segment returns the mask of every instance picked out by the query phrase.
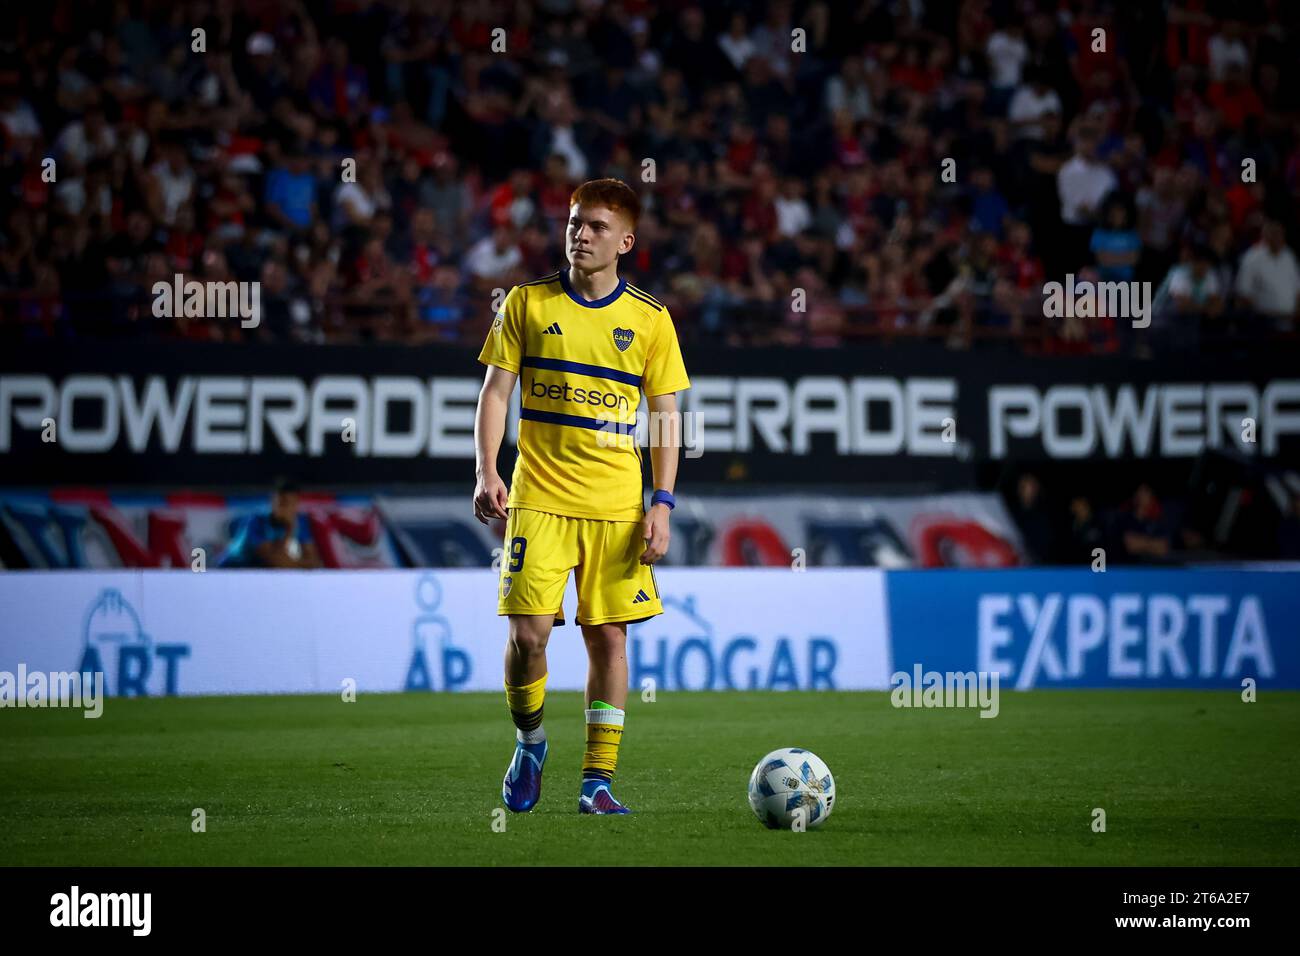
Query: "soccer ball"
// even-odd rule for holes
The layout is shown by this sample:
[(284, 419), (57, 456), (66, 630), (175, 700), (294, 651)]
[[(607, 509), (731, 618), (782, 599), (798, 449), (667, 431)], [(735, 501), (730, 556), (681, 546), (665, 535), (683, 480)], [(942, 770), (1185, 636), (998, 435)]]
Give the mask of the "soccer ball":
[(802, 817), (804, 828), (820, 826), (832, 812), (835, 796), (835, 784), (828, 766), (812, 752), (798, 748), (783, 748), (771, 752), (762, 758), (753, 770), (748, 787), (749, 803), (758, 819), (769, 828), (793, 829), (797, 818)]

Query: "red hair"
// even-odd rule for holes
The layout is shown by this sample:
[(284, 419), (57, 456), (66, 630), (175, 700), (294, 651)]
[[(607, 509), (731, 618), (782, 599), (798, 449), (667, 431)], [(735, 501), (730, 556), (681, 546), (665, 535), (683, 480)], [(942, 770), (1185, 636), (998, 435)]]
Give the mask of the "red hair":
[(635, 232), (641, 211), (641, 203), (639, 197), (626, 183), (614, 178), (604, 178), (585, 182), (576, 188), (570, 197), (570, 206), (577, 204), (605, 207), (616, 213), (623, 215), (630, 225), (631, 231)]

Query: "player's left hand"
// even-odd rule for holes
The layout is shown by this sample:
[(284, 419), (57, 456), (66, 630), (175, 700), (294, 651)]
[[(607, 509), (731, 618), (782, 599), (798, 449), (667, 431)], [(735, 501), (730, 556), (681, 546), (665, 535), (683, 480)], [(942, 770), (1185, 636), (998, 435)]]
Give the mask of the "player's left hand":
[(640, 564), (653, 565), (667, 553), (670, 538), (669, 521), (670, 508), (663, 504), (658, 504), (653, 506), (643, 520), (643, 536), (646, 540), (646, 548), (640, 559)]

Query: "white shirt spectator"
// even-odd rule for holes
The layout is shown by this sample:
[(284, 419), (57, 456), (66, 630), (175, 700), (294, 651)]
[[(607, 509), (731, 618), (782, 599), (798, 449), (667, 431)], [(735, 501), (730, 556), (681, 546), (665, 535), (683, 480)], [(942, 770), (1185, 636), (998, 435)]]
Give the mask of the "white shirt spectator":
[(647, 47), (638, 54), (636, 66), (632, 73), (632, 77), (640, 85), (647, 85), (656, 79), (662, 71), (662, 59), (659, 53), (654, 49)]
[(490, 279), (502, 276), (522, 262), (522, 253), (513, 243), (502, 250), (497, 249), (491, 234), (480, 240), (472, 246), (465, 258), (465, 268), (469, 273), (478, 278)]
[(117, 137), (112, 127), (104, 123), (97, 141), (93, 142), (88, 138), (85, 126), (82, 121), (76, 120), (69, 124), (58, 137), (57, 144), (59, 151), (82, 166), (86, 165), (93, 159), (110, 157), (117, 148)]
[(190, 199), (194, 191), (195, 175), (192, 169), (186, 166), (174, 171), (166, 161), (155, 164), (151, 171), (159, 183), (164, 207), (164, 223), (169, 226), (174, 224), (177, 210)]
[(1230, 65), (1236, 64), (1249, 71), (1249, 51), (1241, 38), (1230, 39), (1221, 34), (1216, 34), (1207, 43), (1211, 79), (1217, 83), (1223, 80)]
[(552, 136), (549, 153), (559, 153), (565, 158), (570, 179), (580, 181), (585, 178), (588, 165), (588, 161), (577, 143), (573, 128), (569, 126), (553, 126), (552, 131)]
[(1061, 217), (1063, 222), (1072, 226), (1084, 225), (1090, 221), (1091, 216), (1083, 211), (1088, 206), (1093, 214), (1097, 212), (1103, 199), (1118, 184), (1115, 175), (1106, 164), (1076, 154), (1059, 169), (1057, 179), (1058, 194), (1061, 202)]
[(986, 45), (986, 56), (990, 70), (991, 82), (994, 87), (1005, 89), (1019, 86), (1024, 65), (1029, 56), (1028, 48), (1022, 37), (1016, 37), (1004, 31), (997, 31), (991, 35)]
[[(1014, 123), (1037, 120), (1048, 113), (1053, 112), (1061, 114), (1063, 110), (1060, 98), (1056, 91), (1049, 88), (1040, 95), (1032, 85), (1022, 85), (1017, 89), (1010, 102), (1008, 109), (1008, 119)], [(1030, 122), (1018, 131), (1019, 138), (1038, 140), (1042, 137), (1042, 130), (1035, 122)]]
[(842, 76), (833, 76), (827, 81), (825, 98), (828, 115), (833, 116), (842, 110), (847, 111), (855, 122), (870, 119), (872, 114), (872, 104), (868, 86), (864, 83), (850, 86)]
[(123, 129), (123, 149), (133, 162), (137, 165), (143, 164), (148, 154), (150, 146), (150, 139), (148, 133), (138, 127)]
[(1192, 266), (1186, 263), (1181, 263), (1172, 269), (1169, 276), (1167, 292), (1171, 295), (1189, 299), (1199, 305), (1203, 305), (1212, 298), (1224, 294), (1217, 274), (1213, 269), (1207, 270), (1201, 279), (1197, 280)]
[(81, 176), (73, 176), (57, 182), (54, 187), (54, 194), (56, 201), (67, 213), (75, 218), (87, 212), (107, 217), (112, 213), (113, 197), (110, 187), (106, 184), (101, 184), (97, 194), (92, 194), (89, 190), (86, 178)]
[(742, 71), (746, 62), (757, 50), (756, 46), (748, 34), (743, 35), (738, 38), (727, 32), (718, 42), (721, 48), (736, 71)]
[(386, 208), (390, 204), (383, 200), (387, 197), (373, 195), (359, 182), (349, 182), (341, 185), (335, 194), (336, 218), (338, 224), (347, 225), (349, 220), (343, 210), (346, 205), (351, 211), (352, 215), (368, 222), (381, 207)]
[(40, 136), (41, 130), (38, 120), (32, 108), (26, 101), (18, 100), (11, 109), (0, 114), (0, 122), (6, 129), (11, 139), (34, 139)]
[(66, 178), (56, 183), (54, 193), (57, 202), (67, 214), (73, 217), (79, 217), (85, 208), (87, 198), (84, 178), (78, 176)]
[(1237, 296), (1247, 299), (1255, 311), (1275, 317), (1295, 316), (1297, 307), (1297, 297), (1300, 293), (1300, 267), (1292, 250), (1284, 245), (1275, 255), (1266, 243), (1261, 241), (1252, 246), (1243, 254), (1236, 284)]
[(523, 229), (532, 221), (537, 213), (537, 207), (533, 200), (527, 196), (517, 196), (510, 204), (508, 211), (509, 220), (517, 229)]
[(774, 199), (774, 206), (777, 218), (777, 231), (783, 237), (793, 237), (801, 234), (812, 224), (812, 218), (811, 211), (806, 201), (800, 197), (791, 198), (779, 196)]

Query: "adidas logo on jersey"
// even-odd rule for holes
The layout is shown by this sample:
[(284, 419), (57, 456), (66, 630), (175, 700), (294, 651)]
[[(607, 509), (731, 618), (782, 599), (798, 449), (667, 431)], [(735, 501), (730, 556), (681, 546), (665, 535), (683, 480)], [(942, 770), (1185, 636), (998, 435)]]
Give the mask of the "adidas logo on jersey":
[(632, 603), (643, 603), (651, 600), (643, 589), (639, 589), (635, 598), (634, 598)]
[(561, 335), (563, 334), (559, 325), (558, 322), (555, 322), (543, 331), (543, 334), (554, 334)]

